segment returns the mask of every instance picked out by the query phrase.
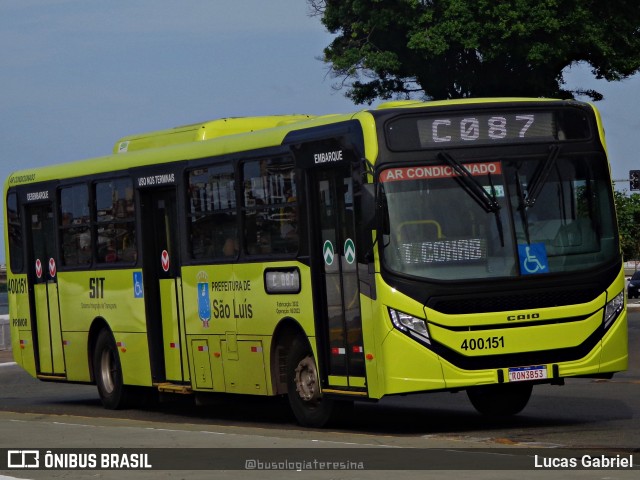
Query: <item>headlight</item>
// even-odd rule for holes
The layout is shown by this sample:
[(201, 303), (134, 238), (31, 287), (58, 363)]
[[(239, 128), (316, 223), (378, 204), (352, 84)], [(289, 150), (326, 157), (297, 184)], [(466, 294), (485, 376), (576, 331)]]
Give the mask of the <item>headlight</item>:
[(624, 307), (624, 291), (623, 291), (606, 304), (604, 315), (604, 326), (606, 330), (611, 324), (619, 315), (622, 311)]
[(396, 328), (417, 338), (424, 342), (430, 344), (429, 333), (424, 319), (417, 318), (405, 313), (389, 308), (389, 313), (393, 324)]

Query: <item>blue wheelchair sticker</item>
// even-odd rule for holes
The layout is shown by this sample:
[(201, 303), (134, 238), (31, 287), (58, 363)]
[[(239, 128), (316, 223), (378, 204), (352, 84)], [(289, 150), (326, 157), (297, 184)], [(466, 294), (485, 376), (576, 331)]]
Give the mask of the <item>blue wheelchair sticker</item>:
[(525, 275), (545, 273), (549, 273), (549, 268), (545, 245), (544, 243), (535, 243), (531, 244), (518, 244), (518, 250), (521, 274)]
[(142, 272), (133, 272), (133, 280), (134, 294), (134, 298), (142, 298), (144, 297), (143, 288), (143, 281)]

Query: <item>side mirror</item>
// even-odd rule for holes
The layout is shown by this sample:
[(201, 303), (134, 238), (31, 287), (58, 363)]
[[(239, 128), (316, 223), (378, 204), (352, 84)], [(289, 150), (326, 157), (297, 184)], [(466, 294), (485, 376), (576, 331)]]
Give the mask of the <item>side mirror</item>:
[(360, 204), (360, 225), (363, 230), (368, 231), (372, 230), (376, 228), (376, 211), (375, 188), (375, 184), (363, 184), (361, 189)]
[(358, 262), (369, 264), (373, 259), (373, 247), (371, 231), (376, 229), (376, 212), (375, 185), (371, 184), (362, 184), (358, 196), (358, 200), (359, 206), (357, 222), (358, 226), (357, 230)]

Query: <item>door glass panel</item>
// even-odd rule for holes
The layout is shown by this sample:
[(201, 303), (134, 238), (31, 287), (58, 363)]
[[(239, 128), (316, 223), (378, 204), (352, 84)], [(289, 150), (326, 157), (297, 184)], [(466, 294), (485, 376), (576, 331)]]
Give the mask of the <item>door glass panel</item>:
[(344, 315), (341, 287), (338, 232), (339, 222), (337, 216), (337, 208), (338, 204), (334, 183), (329, 178), (318, 181), (318, 196), (320, 205), (319, 222), (321, 230), (322, 248), (324, 263), (324, 272), (326, 299), (328, 337), (329, 341), (329, 373), (335, 375), (347, 375), (346, 360), (346, 353)]
[(317, 190), (319, 209), (319, 221), (321, 234), (326, 298), (327, 323), (329, 347), (329, 374), (334, 375), (364, 375), (363, 348), (359, 296), (359, 286), (356, 257), (355, 230), (352, 180), (348, 170), (344, 169), (340, 171), (333, 171), (318, 172)]
[(36, 282), (45, 281), (49, 278), (48, 267), (49, 259), (54, 257), (54, 244), (52, 240), (54, 237), (53, 213), (50, 205), (44, 206), (33, 206), (29, 209), (30, 213), (30, 220), (32, 247), (34, 262), (33, 268), (35, 268), (35, 262), (40, 261), (39, 265), (42, 272), (41, 276), (36, 278)]

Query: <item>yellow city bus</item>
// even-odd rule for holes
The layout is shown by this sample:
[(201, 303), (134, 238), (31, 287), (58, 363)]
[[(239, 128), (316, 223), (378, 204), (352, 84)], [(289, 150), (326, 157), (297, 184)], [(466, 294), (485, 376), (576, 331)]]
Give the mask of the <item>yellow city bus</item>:
[(573, 101), (509, 98), (422, 102), (399, 101), (351, 114), (317, 116), (299, 115), (225, 119), (126, 137), (117, 142), (108, 157), (17, 171), (5, 183), (5, 234), (12, 344), (16, 362), (40, 380), (96, 384), (104, 407), (117, 410), (162, 392), (192, 394), (197, 397), (216, 392), (287, 397), (299, 424), (320, 427), (356, 400), (376, 400), (389, 395), (434, 391), (465, 391), (479, 413), (510, 416), (524, 409), (536, 384), (563, 384), (566, 377), (608, 378), (627, 367), (627, 324), (623, 273), (608, 160), (600, 117), (592, 105)]

